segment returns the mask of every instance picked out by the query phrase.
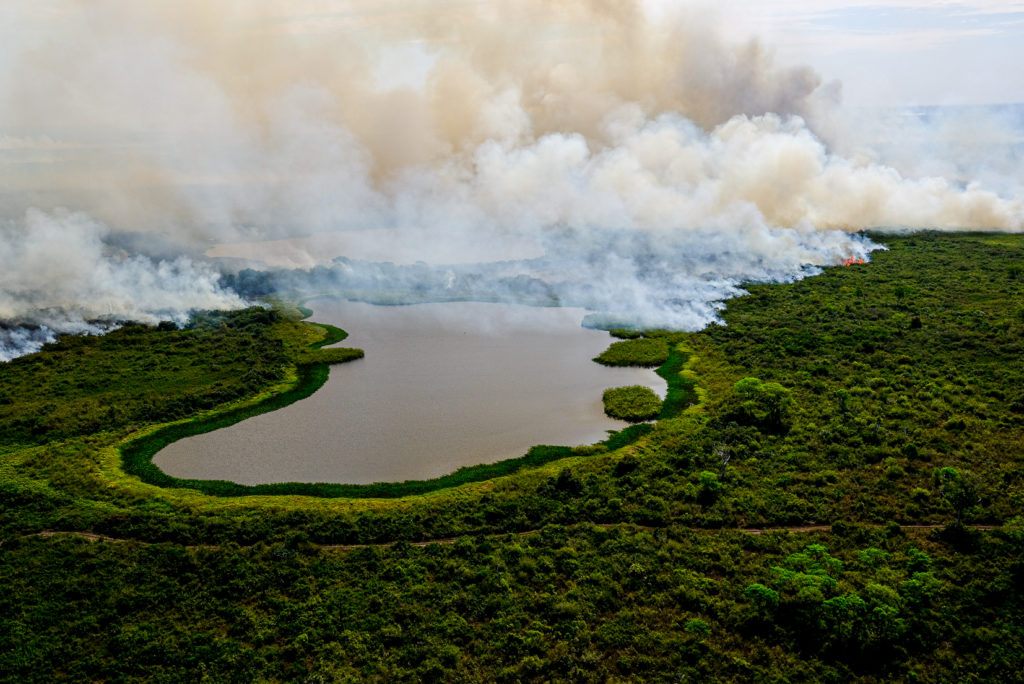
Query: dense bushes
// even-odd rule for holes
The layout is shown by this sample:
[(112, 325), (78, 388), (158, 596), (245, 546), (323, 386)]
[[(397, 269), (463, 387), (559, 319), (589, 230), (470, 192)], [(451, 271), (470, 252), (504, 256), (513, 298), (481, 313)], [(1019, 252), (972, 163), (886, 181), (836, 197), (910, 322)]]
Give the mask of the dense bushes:
[(133, 323), (102, 336), (65, 335), (36, 354), (18, 358), (0, 367), (0, 445), (38, 443), (88, 434), (129, 424), (174, 420), (253, 394), (281, 380), (290, 359), (282, 340), (264, 334), (267, 326), (281, 319), (273, 310), (253, 308), (240, 311), (199, 314), (187, 329), (165, 326), (155, 329)]
[(794, 404), (792, 393), (777, 382), (763, 382), (756, 378), (748, 377), (735, 382), (732, 399), (723, 404), (722, 417), (724, 421), (733, 420), (741, 424), (756, 426), (766, 432), (783, 432), (789, 425)]
[(294, 681), (467, 679), (493, 681), (535, 678), (592, 682), (633, 678), (645, 681), (770, 681), (941, 680), (1014, 681), (1024, 662), (1014, 618), (1024, 606), (1013, 587), (1023, 549), (1020, 531), (988, 536), (972, 554), (958, 554), (939, 541), (847, 525), (838, 535), (748, 535), (736, 532), (695, 532), (676, 525), (657, 530), (553, 525), (527, 535), (469, 536), (421, 548), (405, 543), (345, 550), (318, 549), (299, 534), (271, 544), (188, 548), (163, 544), (94, 543), (66, 537), (9, 540), (0, 556), (0, 611), (8, 637), (0, 654), (0, 670), (9, 681), (85, 680), (178, 681), (193, 679), (197, 669), (215, 681)]

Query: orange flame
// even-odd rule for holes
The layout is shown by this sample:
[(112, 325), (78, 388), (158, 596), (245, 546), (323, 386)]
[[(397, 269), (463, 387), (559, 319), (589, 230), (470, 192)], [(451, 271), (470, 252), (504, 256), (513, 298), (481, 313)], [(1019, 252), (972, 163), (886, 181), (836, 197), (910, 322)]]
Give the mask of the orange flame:
[(843, 266), (850, 266), (856, 264), (864, 264), (868, 262), (862, 258), (848, 258), (843, 261)]

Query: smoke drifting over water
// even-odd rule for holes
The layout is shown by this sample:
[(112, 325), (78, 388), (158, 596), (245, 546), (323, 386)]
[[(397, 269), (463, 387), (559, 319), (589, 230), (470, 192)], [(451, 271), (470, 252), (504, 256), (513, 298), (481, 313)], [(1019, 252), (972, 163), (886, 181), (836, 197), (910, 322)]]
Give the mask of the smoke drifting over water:
[[(1013, 177), (1020, 178), (1018, 157), (1006, 156), (996, 170), (974, 163), (975, 144), (936, 148), (930, 135), (953, 130), (916, 116), (896, 142), (838, 109), (839, 89), (806, 67), (780, 67), (758, 41), (731, 43), (723, 38), (713, 15), (691, 10), (650, 16), (640, 4), (577, 0), (502, 3), (313, 1), (248, 3), (16, 0), (7, 9), (0, 58), (0, 213), (7, 218), (0, 228), (0, 319), (70, 330), (88, 320), (182, 318), (190, 309), (239, 306), (242, 300), (219, 285), (214, 270), (193, 258), (167, 255), (167, 243), (194, 256), (214, 243), (277, 239), (341, 230), (386, 245), (396, 230), (457, 256), (466, 242), (533, 239), (546, 255), (485, 269), (483, 295), (518, 276), (540, 282), (561, 300), (628, 315), (646, 323), (696, 328), (714, 319), (717, 302), (736, 293), (742, 280), (789, 280), (873, 248), (851, 233), (874, 227), (1020, 230), (1024, 211)], [(24, 331), (0, 333), (0, 359), (30, 348)]]

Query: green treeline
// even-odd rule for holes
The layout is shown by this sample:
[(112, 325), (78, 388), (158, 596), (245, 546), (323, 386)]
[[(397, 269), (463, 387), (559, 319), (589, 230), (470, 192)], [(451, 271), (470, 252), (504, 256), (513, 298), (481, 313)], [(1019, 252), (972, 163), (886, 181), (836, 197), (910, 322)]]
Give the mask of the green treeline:
[[(1024, 518), (1024, 363), (1024, 236), (916, 234), (874, 237), (889, 247), (862, 263), (786, 285), (751, 285), (723, 311), (724, 323), (694, 334), (618, 330), (612, 358), (626, 364), (653, 358), (670, 386), (657, 423), (635, 425), (590, 448), (538, 447), (522, 459), (424, 484), (382, 485), (378, 496), (216, 496), (214, 483), (159, 488), (123, 471), (119, 448), (132, 435), (174, 419), (188, 421), (285, 390), (322, 365), (300, 361), (326, 333), (278, 310), (207, 315), (185, 331), (132, 326), (100, 338), (64, 338), (41, 353), (0, 366), (0, 677), (7, 681), (363, 681), (688, 681), (1015, 681), (1024, 667)], [(116, 542), (38, 535), (45, 530), (80, 530), (124, 539)], [(742, 529), (820, 526), (822, 531), (747, 533)]]

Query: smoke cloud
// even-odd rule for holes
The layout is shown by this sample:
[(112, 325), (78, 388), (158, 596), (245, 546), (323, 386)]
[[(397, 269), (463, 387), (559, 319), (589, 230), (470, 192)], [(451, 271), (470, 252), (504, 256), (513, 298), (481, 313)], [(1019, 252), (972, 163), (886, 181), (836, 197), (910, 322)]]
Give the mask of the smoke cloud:
[[(791, 280), (875, 247), (854, 233), (875, 227), (1021, 230), (1024, 209), (1012, 177), (1020, 178), (1018, 157), (1006, 156), (995, 170), (965, 158), (972, 145), (926, 143), (938, 131), (951, 140), (963, 129), (919, 116), (903, 120), (897, 137), (891, 122), (856, 117), (839, 109), (840, 89), (808, 68), (777, 65), (769, 49), (756, 40), (729, 42), (712, 13), (691, 9), (649, 15), (641, 3), (571, 0), (488, 3), (327, 0), (207, 3), (196, 0), (11, 0), (0, 37), (0, 214), (7, 219), (0, 231), (0, 319), (64, 331), (88, 321), (181, 319), (190, 309), (241, 306), (197, 255), (216, 243), (293, 238), (336, 230), (408, 255), (422, 245), (442, 245), (452, 264), (477, 258), (469, 243), (533, 240), (546, 255), (479, 270), (476, 283), (536, 279), (559, 298), (651, 323), (696, 329), (714, 319), (718, 305), (746, 280)], [(46, 336), (7, 326), (0, 343), (24, 351)]]
[(241, 298), (220, 288), (218, 273), (207, 265), (195, 263), (182, 257), (171, 260), (154, 260), (138, 254), (119, 252), (104, 242), (109, 232), (107, 228), (84, 215), (60, 211), (50, 214), (30, 209), (22, 221), (9, 221), (0, 225), (0, 263), (15, 265), (0, 272), (0, 319), (8, 323), (0, 329), (0, 360), (5, 361), (15, 356), (37, 350), (46, 342), (53, 341), (55, 332), (100, 333), (124, 320), (152, 323), (167, 319), (183, 324), (190, 310), (203, 309), (237, 308), (243, 304)]

